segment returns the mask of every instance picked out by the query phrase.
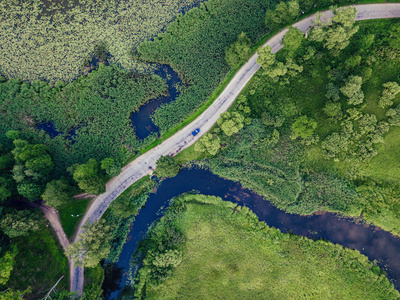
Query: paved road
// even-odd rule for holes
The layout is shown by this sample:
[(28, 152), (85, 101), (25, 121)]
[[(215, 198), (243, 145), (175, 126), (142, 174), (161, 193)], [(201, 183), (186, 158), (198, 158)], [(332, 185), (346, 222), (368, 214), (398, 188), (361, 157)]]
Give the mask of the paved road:
[[(249, 60), (237, 73), (222, 93), (206, 111), (194, 121), (183, 129), (157, 147), (149, 151), (132, 162), (123, 169), (120, 175), (107, 185), (107, 189), (105, 193), (98, 196), (86, 212), (82, 220), (73, 241), (77, 242), (77, 234), (81, 232), (82, 226), (88, 221), (92, 223), (99, 220), (110, 204), (115, 199), (127, 188), (135, 182), (151, 172), (155, 168), (157, 159), (161, 156), (169, 155), (173, 156), (194, 143), (215, 124), (221, 114), (226, 112), (248, 82), (260, 67), (256, 62), (258, 55), (254, 54)], [(393, 3), (391, 4), (382, 4), (354, 5), (358, 10), (358, 14), (355, 20), (360, 20), (384, 18), (395, 18), (400, 17), (400, 3)], [(84, 271), (81, 267), (70, 270), (71, 276), (70, 289), (81, 294), (83, 289)], [(282, 48), (281, 41), (288, 29), (285, 29), (278, 33), (262, 46), (270, 45), (274, 54)], [(315, 14), (295, 24), (293, 24), (305, 33), (315, 19)], [(329, 10), (322, 13), (322, 20), (333, 16)], [(191, 132), (200, 127), (200, 133), (193, 137)]]

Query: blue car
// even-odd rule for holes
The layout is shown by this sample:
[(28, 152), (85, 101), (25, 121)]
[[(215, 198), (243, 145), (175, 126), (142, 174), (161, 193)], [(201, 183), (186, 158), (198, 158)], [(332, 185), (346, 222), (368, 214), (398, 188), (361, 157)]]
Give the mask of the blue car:
[(196, 129), (192, 132), (193, 137), (194, 136), (197, 135), (200, 131), (200, 129), (198, 128)]

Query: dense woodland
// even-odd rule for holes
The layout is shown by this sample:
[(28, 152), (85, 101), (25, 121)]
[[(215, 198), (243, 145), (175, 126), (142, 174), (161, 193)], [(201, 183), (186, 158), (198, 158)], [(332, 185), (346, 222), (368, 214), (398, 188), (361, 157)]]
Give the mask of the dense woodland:
[[(163, 134), (176, 126), (203, 104), (225, 76), (240, 66), (252, 54), (252, 45), (256, 44), (266, 35), (296, 20), (301, 13), (331, 5), (332, 1), (269, 2), (261, 1), (211, 0), (176, 18), (155, 40), (138, 44), (154, 35), (172, 19), (169, 11), (159, 19), (166, 21), (145, 32), (138, 24), (132, 25), (132, 10), (126, 13), (121, 32), (113, 41), (135, 39), (123, 45), (115, 42), (112, 49), (105, 42), (115, 28), (109, 25), (104, 40), (82, 40), (83, 28), (78, 28), (79, 34), (70, 28), (91, 23), (82, 22), (87, 11), (84, 5), (75, 11), (70, 2), (65, 8), (70, 19), (76, 12), (78, 25), (68, 19), (66, 32), (77, 47), (67, 55), (69, 63), (59, 69), (46, 62), (59, 63), (65, 52), (63, 43), (54, 42), (54, 60), (42, 59), (47, 55), (38, 55), (46, 41), (27, 41), (28, 34), (19, 36), (34, 50), (23, 64), (13, 59), (1, 64), (0, 93), (0, 231), (0, 288), (9, 287), (0, 297), (18, 297), (29, 295), (34, 298), (64, 274), (67, 279), (67, 260), (39, 210), (34, 208), (40, 200), (58, 209), (67, 235), (71, 237), (89, 200), (74, 200), (73, 196), (80, 193), (99, 194), (105, 191), (105, 182), (119, 173), (121, 168), (132, 156), (155, 140), (155, 134), (144, 140), (138, 140), (129, 120), (129, 115), (145, 103), (167, 93), (165, 80), (142, 70), (151, 63), (170, 64), (184, 82), (177, 100), (158, 109), (152, 118)], [(325, 27), (317, 23), (306, 39), (298, 31), (291, 29), (284, 40), (285, 48), (275, 56), (266, 49), (259, 51), (262, 68), (235, 103), (231, 110), (223, 115), (213, 130), (205, 135), (193, 148), (205, 158), (201, 163), (217, 174), (240, 182), (271, 200), (275, 205), (289, 212), (307, 214), (320, 210), (334, 211), (362, 217), (399, 235), (398, 159), (399, 91), (399, 27), (396, 20), (355, 23), (350, 20), (355, 12), (347, 11)], [(84, 299), (100, 297), (104, 272), (98, 263), (104, 259), (110, 262), (116, 261), (129, 231), (129, 226), (156, 184), (147, 178), (129, 189), (112, 204), (101, 222), (88, 227), (80, 243), (74, 244), (68, 252), (72, 257), (79, 251), (84, 250), (88, 258), (83, 264), (87, 267)], [(1, 4), (0, 25), (7, 33), (10, 15), (16, 24), (47, 31), (57, 40), (40, 22), (50, 20), (45, 15), (30, 22), (25, 10), (20, 11), (14, 2), (8, 0)], [(171, 275), (172, 267), (182, 260), (184, 238), (173, 230), (170, 242), (178, 244), (156, 259), (158, 281)], [(173, 177), (180, 170), (176, 161), (167, 157), (159, 160), (156, 176)], [(58, 27), (62, 22), (62, 7), (46, 7)], [(68, 281), (63, 279), (53, 299), (67, 297)], [(116, 24), (115, 14), (125, 7), (116, 5), (108, 11), (110, 24)], [(37, 128), (49, 122), (54, 125), (54, 134), (50, 136)], [(102, 62), (95, 71), (88, 73), (93, 67), (89, 62), (92, 58)], [(41, 1), (36, 1), (33, 15), (40, 16)], [(87, 74), (68, 84), (57, 80), (70, 81), (84, 70)], [(364, 260), (362, 268), (374, 268)], [(381, 275), (380, 283), (391, 289)], [(13, 9), (9, 15), (3, 13), (11, 5)], [(27, 75), (20, 81), (20, 71)], [(178, 11), (183, 7), (170, 4)]]

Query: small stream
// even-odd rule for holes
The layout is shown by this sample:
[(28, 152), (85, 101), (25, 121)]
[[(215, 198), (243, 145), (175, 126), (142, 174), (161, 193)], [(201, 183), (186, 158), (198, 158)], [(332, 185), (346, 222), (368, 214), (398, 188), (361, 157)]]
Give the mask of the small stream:
[(168, 95), (152, 100), (140, 107), (138, 112), (132, 113), (130, 118), (132, 123), (132, 127), (134, 127), (136, 135), (139, 139), (143, 139), (153, 133), (159, 133), (159, 128), (156, 126), (151, 118), (155, 110), (163, 104), (166, 104), (174, 100), (178, 97), (180, 93), (178, 88), (182, 83), (182, 82), (178, 74), (168, 65), (158, 65), (157, 69), (155, 70), (154, 74), (159, 76), (166, 80), (168, 85)]
[(225, 200), (249, 207), (258, 217), (261, 221), (265, 221), (269, 226), (277, 228), (284, 232), (289, 232), (315, 239), (325, 239), (349, 248), (358, 250), (372, 261), (377, 260), (379, 267), (385, 271), (389, 280), (400, 290), (400, 239), (387, 232), (370, 225), (331, 213), (326, 213), (309, 216), (302, 216), (294, 214), (289, 214), (275, 207), (261, 196), (243, 187), (239, 183), (224, 179), (206, 170), (198, 169), (183, 169), (176, 177), (164, 180), (159, 187), (156, 193), (151, 194), (144, 208), (142, 208), (135, 221), (131, 226), (131, 231), (124, 246), (119, 259), (114, 266), (112, 274), (107, 276), (103, 285), (105, 299), (115, 299), (123, 288), (131, 283), (127, 282), (130, 259), (138, 244), (144, 238), (150, 224), (162, 216), (164, 210), (169, 204), (169, 200), (174, 197), (186, 192), (196, 191), (202, 194), (217, 196)]

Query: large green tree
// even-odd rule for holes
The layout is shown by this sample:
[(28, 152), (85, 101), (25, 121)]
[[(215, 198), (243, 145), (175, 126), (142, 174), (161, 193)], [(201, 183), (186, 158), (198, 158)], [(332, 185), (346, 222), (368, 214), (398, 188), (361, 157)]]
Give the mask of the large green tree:
[(87, 163), (80, 165), (76, 166), (75, 170), (73, 172), (73, 178), (78, 184), (79, 188), (80, 188), (87, 193), (92, 194), (100, 194), (105, 192), (105, 183), (106, 177), (100, 169), (99, 163), (94, 159), (90, 158)]
[(325, 23), (320, 20), (320, 15), (318, 16), (316, 21), (315, 26), (312, 30), (310, 36), (310, 40), (312, 40), (320, 42), (324, 42), (324, 46), (335, 56), (338, 56), (341, 50), (342, 50), (348, 46), (350, 42), (350, 38), (358, 31), (359, 27), (354, 25), (357, 13), (357, 9), (354, 7), (347, 7), (345, 8), (337, 8), (333, 10), (333, 16), (331, 20)]
[(304, 36), (302, 31), (295, 27), (290, 27), (288, 31), (285, 35), (283, 39), (283, 41), (284, 49), (288, 51), (288, 54), (292, 56), (294, 53), (300, 46), (304, 39)]
[(95, 267), (102, 259), (106, 258), (110, 251), (110, 245), (109, 243), (111, 235), (111, 227), (105, 224), (105, 220), (101, 219), (99, 221), (92, 224), (86, 224), (83, 228), (83, 232), (79, 234), (77, 242), (70, 245), (67, 251), (68, 256), (74, 261), (77, 266)]
[(0, 257), (0, 285), (5, 285), (7, 282), (9, 278), (15, 262), (15, 258), (18, 253), (18, 249), (17, 248), (13, 243), (10, 248)]
[(315, 120), (306, 116), (303, 115), (296, 119), (294, 123), (292, 124), (291, 129), (292, 133), (290, 138), (295, 139), (299, 137), (305, 139), (311, 136), (316, 128), (317, 124)]
[(362, 77), (360, 76), (356, 76), (352, 75), (346, 79), (345, 84), (344, 86), (340, 88), (340, 90), (347, 98), (348, 96), (348, 104), (353, 105), (357, 105), (362, 103), (364, 98), (364, 94), (361, 89), (362, 81)]
[(241, 129), (242, 129), (244, 125), (243, 126), (244, 116), (237, 112), (224, 112), (226, 113), (222, 113), (220, 117), (217, 121), (217, 123), (225, 134), (228, 136), (230, 136), (235, 133), (236, 133)]
[(294, 20), (300, 14), (300, 9), (298, 1), (294, 0), (294, 1), (285, 2), (281, 2), (276, 6), (275, 10), (267, 10), (266, 15), (265, 23), (267, 28), (271, 29), (275, 29), (281, 26)]
[(205, 133), (195, 145), (194, 147), (195, 151), (202, 152), (207, 152), (212, 155), (215, 155), (218, 151), (220, 147), (220, 141), (219, 137), (210, 133)]
[(385, 108), (389, 106), (393, 105), (393, 101), (392, 101), (399, 92), (400, 94), (400, 86), (395, 82), (388, 82), (383, 84), (384, 89), (378, 103), (378, 107)]
[(26, 210), (18, 211), (9, 213), (4, 216), (0, 222), (0, 229), (7, 235), (11, 238), (14, 238), (20, 236), (28, 236), (31, 231), (35, 231), (39, 229), (39, 224), (35, 216), (30, 212)]
[(231, 68), (234, 69), (238, 68), (242, 63), (246, 62), (251, 54), (251, 40), (247, 37), (246, 33), (242, 32), (238, 37), (237, 41), (232, 44), (226, 51), (225, 53), (225, 57), (226, 61)]
[(162, 156), (157, 160), (156, 165), (156, 173), (158, 177), (167, 177), (167, 178), (176, 176), (179, 172), (180, 168), (179, 164), (176, 162), (174, 158), (168, 155), (166, 156)]
[(45, 191), (42, 196), (42, 198), (46, 203), (48, 205), (56, 208), (63, 204), (68, 202), (72, 198), (71, 187), (67, 181), (62, 179), (60, 180), (54, 180), (50, 182), (47, 183)]

